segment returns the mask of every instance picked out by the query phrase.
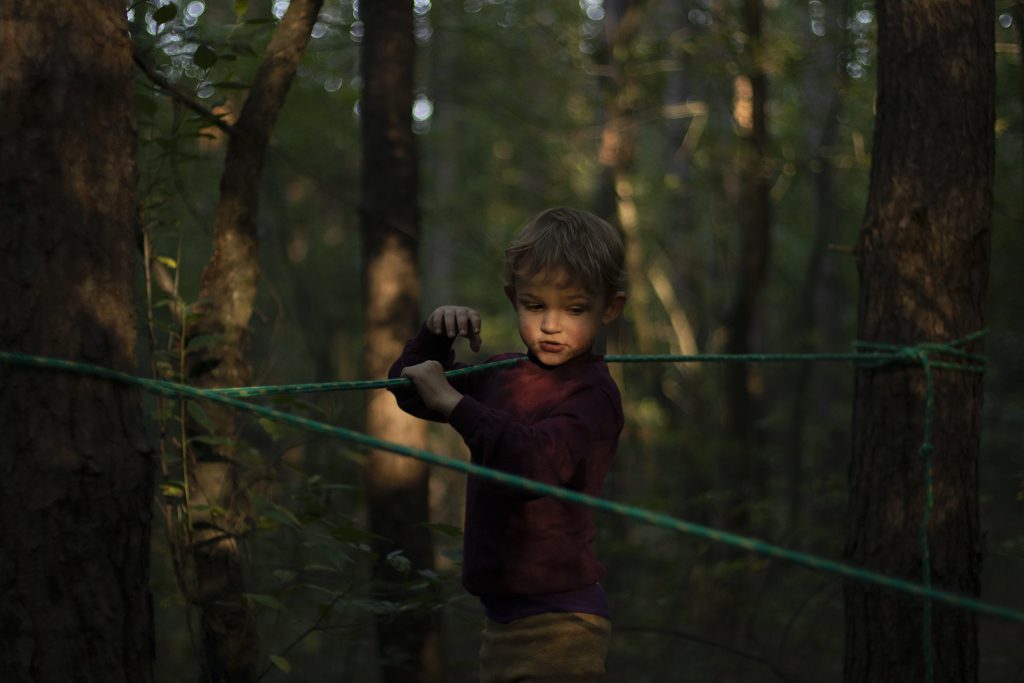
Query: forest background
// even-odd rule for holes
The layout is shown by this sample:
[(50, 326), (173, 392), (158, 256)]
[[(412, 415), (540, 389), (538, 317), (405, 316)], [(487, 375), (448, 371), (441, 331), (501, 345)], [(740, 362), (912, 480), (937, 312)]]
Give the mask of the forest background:
[[(876, 23), (873, 2), (854, 0), (746, 3), (719, 0), (555, 3), (530, 0), (414, 1), (415, 53), (411, 128), (419, 159), (417, 197), (420, 317), (442, 302), (472, 305), (484, 314), (484, 347), (476, 359), (519, 347), (514, 320), (499, 280), (503, 247), (522, 222), (549, 205), (577, 205), (613, 219), (629, 241), (629, 313), (607, 338), (610, 353), (847, 352), (856, 336), (857, 278), (854, 248), (865, 216), (874, 119)], [(237, 571), (258, 679), (401, 681), (402, 651), (383, 648), (389, 623), (425, 626), (435, 680), (472, 681), (482, 615), (457, 582), (463, 476), (435, 468), (426, 481), (430, 516), (417, 525), (433, 545), (427, 563), (402, 546), (381, 551), (365, 455), (344, 443), (241, 417), (230, 437), (220, 436), (220, 417), (197, 404), (146, 399), (161, 457), (152, 561), (157, 681), (201, 680), (211, 636), (195, 597), (198, 571), (182, 548), (185, 521), (233, 519), (241, 551)], [(616, 365), (627, 423), (606, 496), (835, 559), (844, 555), (853, 375), (848, 363), (775, 365)], [(365, 27), (358, 2), (325, 0), (271, 135), (259, 184), (258, 254), (260, 277), (245, 350), (253, 385), (368, 378), (366, 197), (360, 190), (364, 164)], [(290, 2), (160, 2), (133, 3), (127, 10), (137, 62), (135, 85), (143, 258), (137, 280), (143, 371), (168, 380), (191, 376), (205, 349), (223, 341), (190, 328), (199, 327), (228, 142), (268, 45)], [(707, 680), (821, 681), (841, 678), (844, 640), (842, 580), (598, 514), (598, 555), (605, 561), (616, 624), (608, 676), (622, 681)], [(1024, 536), (1018, 523), (1023, 503), (1024, 327), (1019, 320), (1024, 190), (1020, 3), (1000, 0), (996, 15), (996, 166), (980, 480), (984, 559), (981, 596), (991, 603), (1023, 605)], [(1019, 627), (981, 618), (979, 675), (985, 681), (1024, 680)], [(274, 406), (362, 430), (372, 399), (360, 392), (275, 399)], [(227, 502), (196, 499), (189, 448), (232, 448), (236, 483)], [(449, 430), (432, 426), (421, 439), (431, 451), (465, 458), (465, 449)], [(380, 591), (380, 566), (390, 569), (395, 591)]]

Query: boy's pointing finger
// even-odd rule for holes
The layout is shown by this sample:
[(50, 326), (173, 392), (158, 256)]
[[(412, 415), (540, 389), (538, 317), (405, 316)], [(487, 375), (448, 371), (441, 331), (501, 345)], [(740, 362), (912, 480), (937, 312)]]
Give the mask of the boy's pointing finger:
[(469, 340), (471, 350), (475, 352), (480, 350), (481, 345), (481, 339), (480, 335), (481, 327), (481, 318), (479, 313), (474, 309), (469, 309), (468, 314), (468, 321), (469, 329), (466, 336)]

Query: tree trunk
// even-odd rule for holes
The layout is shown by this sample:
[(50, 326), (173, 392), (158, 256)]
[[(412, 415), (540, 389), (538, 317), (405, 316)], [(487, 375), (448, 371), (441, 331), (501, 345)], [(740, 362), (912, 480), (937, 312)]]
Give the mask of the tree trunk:
[[(0, 348), (98, 364), (129, 373), (136, 373), (133, 268), (136, 257), (136, 168), (132, 94), (132, 55), (123, 3), (86, 0), (76, 3), (38, 0), (0, 3), (0, 252)], [(11, 683), (80, 681), (151, 682), (154, 646), (151, 601), (148, 588), (153, 459), (144, 431), (138, 391), (97, 379), (0, 366), (0, 673)]]
[(461, 84), (458, 61), (461, 37), (457, 29), (458, 17), (464, 11), (462, 6), (433, 3), (430, 12), (430, 20), (435, 29), (432, 37), (427, 70), (429, 74), (429, 90), (433, 104), (431, 127), (432, 153), (427, 153), (430, 160), (430, 187), (423, 189), (432, 196), (433, 214), (439, 218), (423, 245), (429, 255), (424, 267), (425, 282), (429, 288), (426, 293), (435, 302), (453, 302), (456, 290), (454, 275), (458, 235), (451, 227), (470, 222), (462, 216), (467, 211), (465, 198), (461, 190), (465, 181), (464, 147), (466, 119), (458, 100)]
[(605, 106), (605, 117), (598, 156), (601, 173), (595, 205), (595, 212), (620, 229), (625, 241), (626, 271), (635, 274), (636, 286), (630, 291), (632, 318), (636, 331), (634, 343), (637, 351), (651, 353), (655, 336), (649, 314), (649, 287), (643, 278), (645, 261), (639, 236), (639, 217), (635, 199), (633, 177), (637, 126), (635, 114), (639, 102), (640, 86), (628, 71), (631, 52), (643, 13), (644, 0), (611, 0), (605, 4), (604, 30), (605, 40), (595, 59)]
[[(364, 2), (359, 8), (365, 27), (362, 51), (363, 94), (360, 101), (363, 147), (362, 199), (363, 271), (365, 318), (365, 361), (368, 377), (385, 378), (389, 367), (421, 324), (418, 258), (419, 226), (417, 149), (412, 128), (412, 114), (415, 48), (412, 2)], [(367, 469), (371, 530), (387, 540), (378, 547), (381, 557), (375, 570), (379, 598), (399, 602), (408, 597), (403, 584), (418, 571), (434, 567), (431, 541), (422, 523), (429, 521), (428, 472), (424, 463), (383, 452), (373, 452)], [(428, 613), (408, 612), (378, 622), (378, 643), (383, 681), (441, 680), (437, 625)], [(401, 412), (390, 394), (380, 390), (370, 395), (367, 411), (367, 432), (377, 437), (422, 448), (426, 441), (425, 423)], [(411, 574), (405, 574), (385, 558), (398, 550), (411, 562)]]
[[(731, 354), (750, 354), (760, 296), (766, 280), (771, 239), (772, 214), (769, 171), (767, 167), (767, 132), (765, 112), (767, 81), (764, 71), (761, 38), (762, 10), (761, 0), (745, 0), (743, 7), (743, 22), (747, 40), (746, 68), (734, 81), (734, 123), (741, 137), (738, 165), (741, 198), (739, 219), (740, 233), (739, 258), (734, 295), (727, 321), (728, 333), (725, 351)], [(732, 530), (742, 532), (750, 527), (749, 505), (756, 499), (757, 482), (761, 480), (755, 460), (754, 441), (755, 403), (752, 388), (754, 380), (750, 364), (728, 363), (724, 370), (726, 398), (726, 424), (732, 445), (725, 457), (726, 484), (733, 492), (724, 515), (725, 524)]]
[[(808, 126), (807, 145), (813, 152), (810, 167), (813, 178), (813, 235), (804, 275), (795, 309), (792, 314), (792, 329), (796, 350), (802, 353), (812, 353), (820, 350), (823, 335), (819, 325), (819, 310), (824, 299), (832, 306), (838, 305), (838, 300), (828, 295), (836, 295), (828, 286), (826, 270), (829, 243), (833, 241), (840, 221), (835, 185), (836, 170), (830, 157), (838, 136), (838, 118), (842, 109), (842, 91), (846, 70), (839, 65), (847, 46), (831, 37), (824, 41), (813, 35), (808, 21), (804, 33), (805, 47), (813, 62), (824, 64), (824, 71), (809, 72), (804, 81), (804, 101), (808, 119), (818, 119), (817, 125)], [(813, 363), (802, 363), (793, 368), (792, 397), (793, 404), (788, 438), (787, 495), (790, 529), (798, 529), (804, 509), (803, 501), (806, 428), (814, 397), (811, 392), (818, 367)], [(837, 17), (849, 16), (848, 0), (834, 0), (821, 5), (823, 16), (821, 23), (829, 28), (829, 34), (836, 34)]]
[[(858, 339), (908, 345), (957, 339), (984, 327), (983, 309), (989, 269), (994, 152), (994, 19), (992, 3), (902, 0), (878, 2), (878, 92), (870, 187), (858, 261), (861, 290), (858, 313)], [(920, 582), (924, 570), (936, 587), (967, 595), (978, 595), (981, 553), (977, 474), (982, 386), (981, 375), (952, 370), (935, 369), (934, 472), (935, 503), (927, 533), (932, 566), (922, 570), (923, 547), (918, 537), (926, 503), (924, 459), (919, 452), (925, 408), (925, 376), (920, 365), (902, 364), (856, 372), (847, 546), (848, 560), (872, 570)], [(850, 582), (845, 585), (846, 629), (845, 682), (924, 681), (930, 649), (934, 654), (935, 681), (977, 681), (978, 649), (975, 616), (938, 605), (926, 628), (924, 602)]]
[[(251, 369), (245, 358), (248, 334), (259, 279), (257, 212), (263, 164), (270, 135), (307, 45), (323, 0), (293, 0), (271, 39), (229, 140), (216, 215), (213, 256), (204, 273), (195, 320), (188, 332), (187, 377), (190, 384), (202, 388), (242, 386), (250, 383)], [(255, 681), (261, 656), (254, 617), (243, 599), (245, 584), (240, 542), (247, 529), (247, 496), (239, 481), (234, 444), (213, 447), (192, 441), (191, 452), (194, 462), (189, 470), (191, 513), (190, 547), (195, 565), (195, 591), (190, 597), (201, 608), (205, 672), (209, 681), (240, 682)], [(231, 438), (238, 437), (234, 410), (209, 404), (205, 409), (211, 419), (214, 435)], [(189, 425), (192, 436), (205, 434), (200, 424)]]
[[(594, 345), (598, 353), (615, 352), (620, 346), (641, 353), (654, 353), (656, 336), (649, 312), (651, 287), (647, 278), (647, 266), (640, 237), (640, 223), (634, 192), (634, 164), (638, 123), (635, 114), (639, 105), (640, 85), (630, 72), (631, 56), (643, 16), (644, 0), (610, 0), (604, 4), (603, 38), (593, 58), (604, 107), (604, 116), (598, 158), (600, 172), (594, 204), (594, 212), (621, 231), (625, 247), (625, 267), (630, 276), (629, 298), (631, 330), (619, 325), (614, 325), (606, 342), (603, 334)], [(639, 436), (632, 444), (635, 467), (613, 473), (606, 485), (608, 495), (615, 498), (634, 488), (644, 472), (649, 471), (654, 455), (649, 439)], [(636, 527), (625, 524), (623, 519), (611, 518), (613, 536), (628, 538), (637, 531)], [(611, 367), (625, 398), (632, 388), (645, 395), (649, 392), (629, 385), (620, 367)], [(656, 387), (662, 369), (650, 366), (638, 370), (648, 378), (644, 383)]]
[[(1014, 30), (1017, 41), (1017, 48), (1021, 67), (1021, 74), (1018, 86), (1018, 102), (1020, 106), (1024, 106), (1024, 0), (1017, 0), (1012, 11)], [(1022, 138), (1021, 160), (1022, 162), (1021, 168), (1024, 168), (1024, 138)]]
[[(692, 59), (686, 49), (676, 46), (671, 53), (678, 66), (667, 75), (662, 110), (666, 119), (665, 134), (670, 143), (666, 147), (665, 165), (668, 176), (678, 189), (670, 198), (664, 252), (672, 256), (670, 267), (664, 254), (652, 260), (648, 276), (651, 286), (669, 317), (675, 338), (672, 353), (696, 354), (698, 350), (699, 323), (706, 320), (702, 283), (704, 279), (694, 245), (694, 216), (691, 157), (708, 113), (705, 102), (691, 101), (691, 83)], [(665, 21), (671, 29), (674, 45), (692, 39), (692, 25), (686, 16), (687, 6), (682, 2), (665, 8)], [(678, 366), (677, 371), (688, 374), (695, 369)]]

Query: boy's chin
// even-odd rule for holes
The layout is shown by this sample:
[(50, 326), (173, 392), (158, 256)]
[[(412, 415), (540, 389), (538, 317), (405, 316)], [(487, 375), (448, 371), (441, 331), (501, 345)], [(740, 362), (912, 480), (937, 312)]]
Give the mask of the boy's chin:
[(574, 358), (577, 354), (566, 348), (556, 351), (547, 350), (543, 348), (534, 347), (531, 350), (534, 356), (542, 363), (547, 366), (558, 366), (563, 364)]

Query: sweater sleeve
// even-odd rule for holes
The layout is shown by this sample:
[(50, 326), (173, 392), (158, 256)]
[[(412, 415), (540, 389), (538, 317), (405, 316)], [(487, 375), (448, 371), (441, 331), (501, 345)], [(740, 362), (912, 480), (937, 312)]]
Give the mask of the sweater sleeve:
[(589, 482), (602, 482), (624, 421), (619, 404), (597, 386), (582, 387), (559, 404), (548, 416), (530, 425), (515, 421), (506, 411), (486, 407), (468, 395), (457, 404), (449, 419), (450, 424), (460, 433), (473, 453), (478, 454), (482, 465), (549, 484), (583, 490)]

